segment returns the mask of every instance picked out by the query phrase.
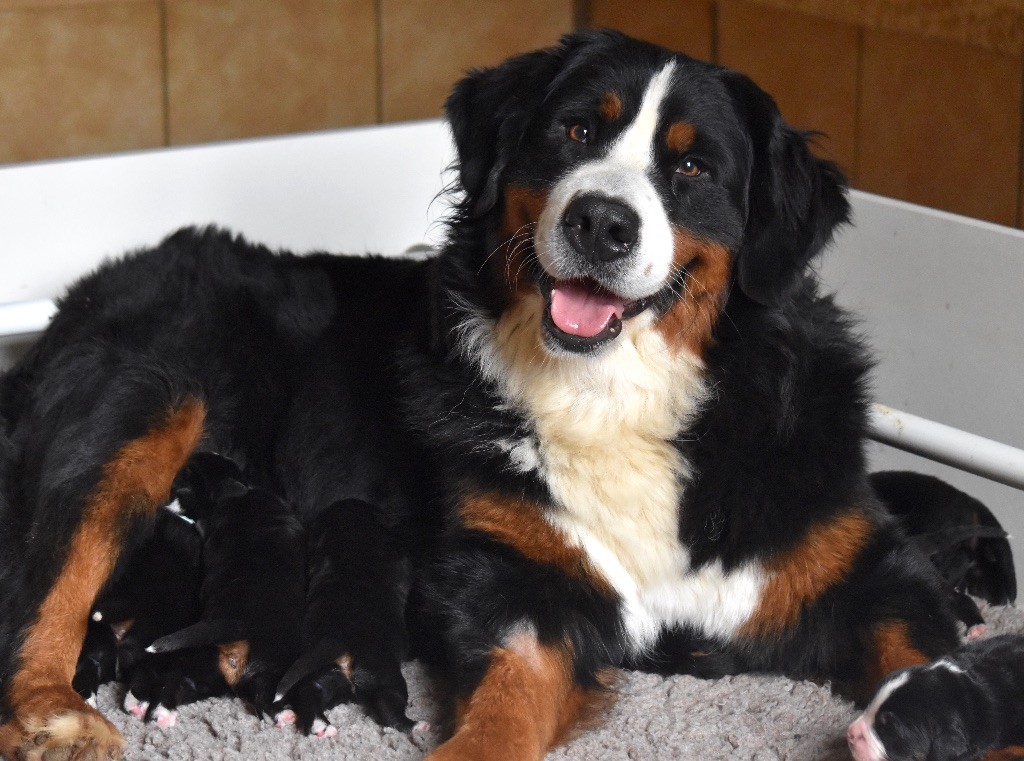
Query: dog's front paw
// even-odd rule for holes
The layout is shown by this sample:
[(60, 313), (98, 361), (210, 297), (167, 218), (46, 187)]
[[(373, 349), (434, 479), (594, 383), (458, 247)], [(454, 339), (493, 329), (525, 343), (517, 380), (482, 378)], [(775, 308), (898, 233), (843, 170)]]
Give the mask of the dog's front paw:
[(0, 752), (10, 761), (116, 761), (121, 759), (124, 741), (115, 727), (101, 715), (83, 702), (80, 707), (61, 711), (48, 716), (33, 716), (17, 715), (9, 722), (0, 728)]

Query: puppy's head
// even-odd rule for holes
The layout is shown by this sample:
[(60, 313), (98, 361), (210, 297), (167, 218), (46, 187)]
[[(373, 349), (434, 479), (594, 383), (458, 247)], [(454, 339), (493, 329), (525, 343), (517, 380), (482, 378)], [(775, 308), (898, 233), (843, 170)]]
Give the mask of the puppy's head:
[(957, 758), (966, 753), (977, 728), (971, 731), (969, 715), (983, 703), (970, 705), (976, 698), (971, 680), (957, 665), (945, 660), (924, 666), (917, 666), (892, 674), (882, 685), (862, 715), (850, 725), (847, 739), (854, 761), (909, 761), (926, 758)]
[(834, 166), (811, 155), (804, 134), (785, 125), (772, 99), (742, 75), (610, 32), (567, 35), (557, 47), (516, 57), (496, 68), (473, 72), (457, 86), (446, 105), (458, 152), (461, 184), (466, 194), (462, 218), (485, 226), (488, 238), (476, 263), (495, 314), (529, 299), (545, 350), (554, 353), (590, 354), (606, 350), (631, 332), (630, 323), (659, 331), (671, 348), (686, 348), (698, 354), (707, 343), (734, 282), (749, 299), (770, 306), (785, 300), (809, 261), (827, 242), (848, 213), (844, 181)]

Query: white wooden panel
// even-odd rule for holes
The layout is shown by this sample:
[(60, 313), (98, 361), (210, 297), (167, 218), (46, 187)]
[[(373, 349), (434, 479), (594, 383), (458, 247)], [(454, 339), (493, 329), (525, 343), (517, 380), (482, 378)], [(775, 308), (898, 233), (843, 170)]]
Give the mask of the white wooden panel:
[(317, 249), (358, 253), (399, 253), (413, 244), (437, 239), (441, 231), (436, 221), (446, 212), (443, 199), (435, 200), (447, 179), (444, 171), (453, 158), (448, 130), (440, 120), (215, 144), (72, 160), (0, 167), (0, 303), (57, 296), (69, 281), (90, 270), (104, 258), (152, 244), (182, 225), (216, 223), (243, 233), (254, 240), (302, 252)]
[[(1024, 232), (869, 194), (854, 192), (855, 225), (844, 230), (833, 249), (824, 256), (821, 267), (822, 280), (837, 292), (838, 301), (862, 316), (863, 330), (878, 359), (874, 385), (876, 399), (882, 403), (1020, 448), (1024, 443)], [(1024, 591), (1024, 492), (881, 445), (872, 445), (869, 452), (875, 469), (912, 469), (942, 477), (988, 504), (1012, 535), (1019, 585)]]

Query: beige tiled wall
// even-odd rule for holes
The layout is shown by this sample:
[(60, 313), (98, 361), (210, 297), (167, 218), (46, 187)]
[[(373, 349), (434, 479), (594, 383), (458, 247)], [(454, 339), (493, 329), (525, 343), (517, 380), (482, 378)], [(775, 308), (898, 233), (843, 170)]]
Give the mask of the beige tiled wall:
[[(856, 123), (858, 55), (858, 27), (782, 10), (771, 9), (734, 0), (720, 0), (718, 7), (718, 62), (748, 74), (773, 96), (788, 121), (797, 126), (821, 131), (825, 134), (817, 139), (816, 150), (840, 164), (854, 180), (856, 172)], [(785, 34), (774, 34), (770, 44), (764, 44), (765, 29), (785, 29)]]
[[(607, 26), (746, 72), (774, 95), (790, 123), (828, 133), (819, 150), (839, 162), (859, 187), (1007, 224), (1024, 224), (1024, 158), (1021, 154), (1023, 61), (1020, 51), (974, 38), (949, 39), (907, 31), (907, 22), (888, 29), (854, 24), (859, 0), (844, 0), (842, 14), (820, 10), (832, 5), (789, 0), (254, 0), (0, 0), (0, 163), (437, 116), (451, 84), (469, 67), (494, 64), (511, 54), (553, 43), (561, 34), (582, 25)], [(915, 3), (900, 1), (904, 17)]]
[(483, 0), (381, 0), (381, 58), (382, 120), (389, 121), (440, 116), (442, 103), (455, 82), (468, 68), (493, 65), (514, 54), (556, 43), (560, 35), (572, 30), (574, 23), (572, 0)]
[(3, 3), (0, 7), (0, 162), (26, 160), (159, 146), (164, 143), (161, 5), (157, 1), (61, 4)]
[(590, 0), (586, 9), (589, 24), (593, 26), (614, 28), (636, 37), (707, 60), (714, 59), (715, 3), (711, 0), (646, 0), (642, 2), (623, 2), (619, 0)]
[(377, 118), (377, 13), (375, 0), (172, 0), (166, 3), (168, 141), (175, 144), (312, 130), (376, 122)]
[(921, 40), (900, 32), (866, 31), (864, 40), (863, 87), (859, 124), (862, 146), (858, 169), (859, 185), (868, 190), (1011, 225), (1017, 223), (1019, 177), (1022, 63), (1021, 58), (944, 41)]

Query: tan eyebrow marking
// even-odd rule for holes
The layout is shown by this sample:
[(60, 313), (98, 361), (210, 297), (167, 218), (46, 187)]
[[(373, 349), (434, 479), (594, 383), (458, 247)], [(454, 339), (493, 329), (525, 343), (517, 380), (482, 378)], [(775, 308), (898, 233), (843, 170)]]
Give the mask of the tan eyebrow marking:
[(602, 97), (599, 107), (599, 113), (606, 121), (615, 121), (621, 116), (623, 108), (622, 102), (619, 96), (613, 92), (607, 92)]
[(670, 126), (666, 134), (666, 144), (670, 150), (678, 154), (682, 154), (688, 151), (692, 147), (695, 137), (695, 128), (690, 123), (683, 121), (677, 121)]

